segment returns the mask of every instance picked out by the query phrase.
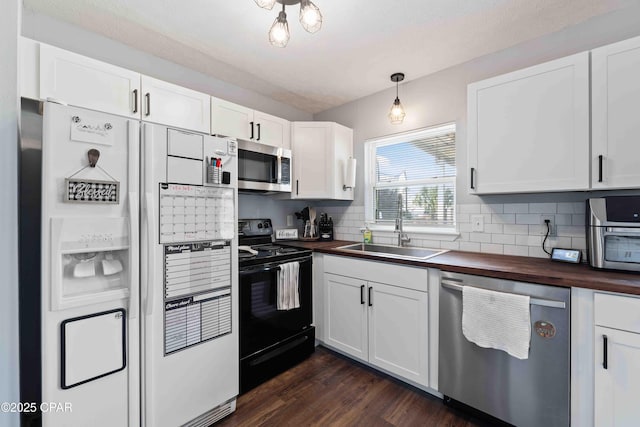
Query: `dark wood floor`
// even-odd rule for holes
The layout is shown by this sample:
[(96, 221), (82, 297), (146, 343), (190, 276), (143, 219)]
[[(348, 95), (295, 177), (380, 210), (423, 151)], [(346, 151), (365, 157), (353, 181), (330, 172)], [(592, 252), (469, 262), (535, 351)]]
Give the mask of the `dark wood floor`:
[(444, 405), (440, 399), (418, 390), (323, 348), (319, 347), (310, 358), (293, 368), (239, 397), (236, 412), (216, 425), (216, 427), (243, 426), (432, 426), (469, 427), (488, 425)]

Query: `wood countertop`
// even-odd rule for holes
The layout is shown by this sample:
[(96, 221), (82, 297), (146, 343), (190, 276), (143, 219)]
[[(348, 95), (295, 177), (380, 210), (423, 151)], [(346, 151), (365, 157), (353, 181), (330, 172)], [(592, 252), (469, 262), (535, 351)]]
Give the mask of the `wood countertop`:
[(356, 253), (339, 249), (338, 247), (356, 243), (348, 241), (287, 241), (282, 243), (289, 245), (307, 248), (317, 252), (420, 267), (436, 268), (445, 271), (550, 285), (566, 287), (578, 287), (606, 291), (640, 295), (640, 273), (597, 270), (585, 264), (576, 265), (557, 262), (542, 258), (490, 254), (456, 251), (450, 251), (426, 260), (413, 260), (385, 257), (364, 253)]

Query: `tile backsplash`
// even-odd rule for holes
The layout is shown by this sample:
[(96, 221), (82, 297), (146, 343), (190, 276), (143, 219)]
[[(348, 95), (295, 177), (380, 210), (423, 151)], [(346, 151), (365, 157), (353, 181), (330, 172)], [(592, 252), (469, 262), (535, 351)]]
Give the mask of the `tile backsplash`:
[[(572, 202), (570, 203), (516, 203), (494, 204), (461, 204), (457, 206), (457, 227), (459, 234), (455, 239), (434, 239), (428, 234), (408, 232), (411, 239), (410, 246), (418, 246), (476, 252), (537, 257), (547, 257), (542, 248), (542, 243), (546, 229), (541, 220), (541, 216), (550, 217), (555, 225), (555, 235), (548, 238), (545, 246), (549, 251), (554, 247), (580, 249), (583, 253), (583, 259), (586, 259), (585, 216), (585, 202)], [(355, 206), (329, 206), (318, 208), (333, 217), (335, 238), (339, 240), (362, 241), (362, 229), (365, 223), (364, 206)], [(383, 244), (395, 244), (397, 237), (391, 232), (373, 230), (373, 242)], [(484, 232), (472, 232), (472, 216), (482, 215), (484, 224)]]

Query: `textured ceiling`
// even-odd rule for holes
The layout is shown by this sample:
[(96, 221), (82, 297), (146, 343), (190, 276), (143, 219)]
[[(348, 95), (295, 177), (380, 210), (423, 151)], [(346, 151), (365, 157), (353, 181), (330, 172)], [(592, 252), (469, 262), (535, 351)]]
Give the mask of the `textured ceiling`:
[(319, 112), (394, 86), (388, 77), (394, 72), (404, 72), (408, 81), (576, 24), (630, 4), (633, 0), (315, 0), (324, 17), (323, 28), (316, 34), (307, 34), (297, 20), (299, 6), (287, 7), (291, 40), (286, 48), (271, 47), (266, 34), (277, 13), (277, 6), (271, 11), (263, 10), (250, 0), (23, 0), (26, 9), (65, 21), (241, 87), (247, 88), (311, 113)]

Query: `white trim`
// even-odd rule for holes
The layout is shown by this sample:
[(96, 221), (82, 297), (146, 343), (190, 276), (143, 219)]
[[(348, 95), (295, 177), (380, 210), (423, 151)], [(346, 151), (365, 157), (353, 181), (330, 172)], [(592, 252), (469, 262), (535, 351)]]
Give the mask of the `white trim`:
[[(456, 229), (412, 226), (403, 226), (403, 231), (411, 235), (419, 235), (421, 239), (449, 241), (454, 241), (461, 235)], [(368, 228), (373, 232), (383, 237), (387, 237), (396, 235), (393, 225), (384, 225), (372, 223), (368, 223)], [(360, 228), (360, 232), (364, 232), (365, 227)]]
[[(424, 138), (445, 133), (456, 132), (456, 123), (448, 123), (410, 131), (364, 140), (364, 199), (365, 221), (370, 224), (372, 230), (378, 229), (384, 231), (390, 226), (377, 224), (373, 208), (374, 195), (377, 188), (391, 188), (425, 184), (433, 184), (452, 183), (454, 188), (453, 228), (443, 229), (426, 226), (407, 226), (403, 228), (408, 232), (435, 236), (460, 236), (455, 229), (457, 225), (457, 214), (456, 176), (430, 179), (411, 180), (403, 182), (377, 182), (375, 175), (375, 148), (387, 145), (404, 142), (408, 139), (415, 139)], [(446, 237), (441, 240), (448, 240)]]

